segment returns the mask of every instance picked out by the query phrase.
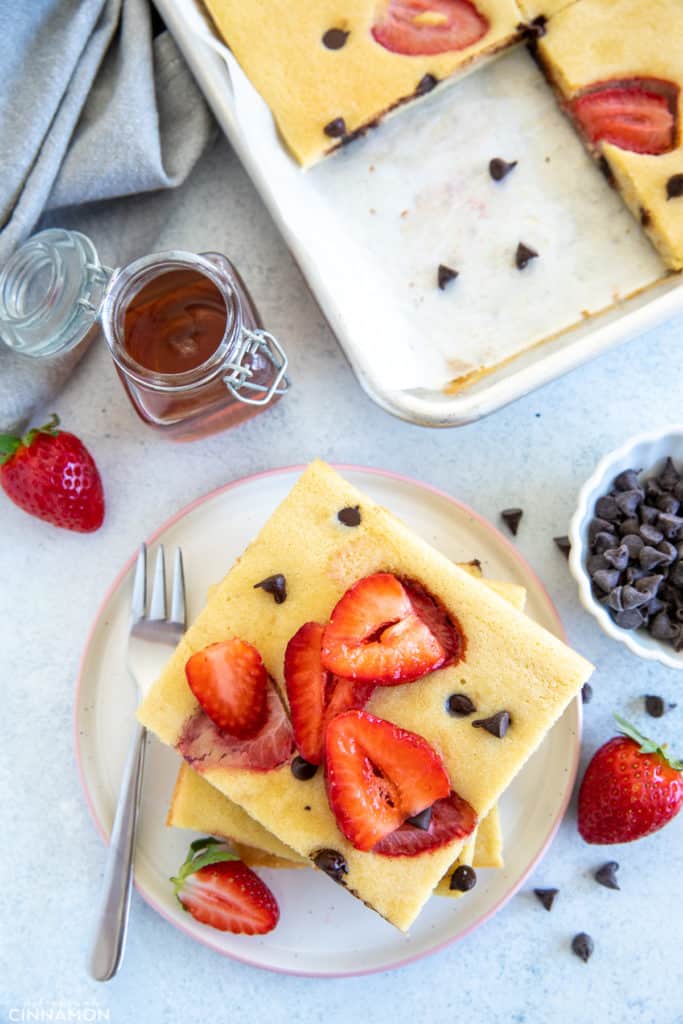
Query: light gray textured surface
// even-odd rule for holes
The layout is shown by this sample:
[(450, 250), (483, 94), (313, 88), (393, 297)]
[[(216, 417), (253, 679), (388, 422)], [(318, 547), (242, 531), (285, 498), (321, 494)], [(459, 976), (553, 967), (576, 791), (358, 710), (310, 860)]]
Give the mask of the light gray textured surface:
[[(166, 246), (226, 251), (240, 267), (270, 327), (289, 348), (293, 390), (275, 409), (239, 428), (192, 445), (178, 446), (161, 439), (136, 419), (103, 347), (94, 346), (55, 405), (66, 424), (88, 443), (101, 469), (108, 501), (107, 518), (100, 532), (89, 537), (57, 532), (2, 501), (1, 596), (5, 755), (0, 770), (3, 805), (3, 924), (0, 933), (0, 1020), (21, 1020), (22, 1007), (85, 1014), (96, 1005), (116, 1024), (223, 1021), (277, 1024), (467, 1021), (491, 1024), (570, 1022), (678, 1024), (683, 1021), (683, 965), (676, 921), (681, 909), (683, 817), (655, 837), (621, 848), (593, 848), (581, 843), (571, 809), (550, 851), (525, 888), (495, 918), (459, 944), (405, 969), (358, 979), (327, 981), (273, 975), (224, 960), (174, 930), (135, 895), (125, 966), (106, 988), (89, 981), (84, 968), (87, 940), (105, 857), (79, 788), (72, 741), (72, 701), (78, 661), (93, 613), (118, 569), (143, 537), (186, 502), (233, 478), (314, 457), (379, 466), (412, 475), (462, 499), (496, 522), (500, 508), (520, 503), (526, 509), (516, 544), (540, 574), (559, 607), (571, 639), (596, 665), (594, 701), (586, 708), (584, 758), (612, 733), (613, 707), (682, 746), (683, 676), (637, 660), (605, 638), (580, 607), (564, 560), (551, 540), (566, 529), (578, 489), (600, 455), (634, 432), (681, 419), (680, 321), (654, 331), (479, 424), (447, 432), (431, 432), (389, 418), (361, 393), (305, 284), (225, 142), (221, 141), (207, 154), (180, 190), (60, 218), (62, 224), (90, 232), (107, 261)], [(638, 697), (648, 691), (679, 701), (679, 708), (658, 724), (645, 717)], [(621, 893), (600, 888), (590, 872), (613, 856), (621, 862)], [(595, 936), (595, 955), (586, 966), (568, 951), (572, 935), (583, 929)], [(558, 886), (562, 892), (551, 915), (531, 895), (532, 886)], [(140, 233), (142, 203), (148, 227)]]

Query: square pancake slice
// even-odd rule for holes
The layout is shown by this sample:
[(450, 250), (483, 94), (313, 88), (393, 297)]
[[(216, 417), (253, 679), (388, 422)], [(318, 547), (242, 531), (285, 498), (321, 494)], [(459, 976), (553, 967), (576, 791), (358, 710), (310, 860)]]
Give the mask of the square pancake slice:
[(545, 36), (538, 40), (538, 57), (562, 102), (592, 152), (621, 193), (626, 204), (644, 228), (669, 269), (683, 269), (683, 4), (678, 0), (579, 0), (550, 20)]
[[(591, 665), (472, 575), (457, 567), (386, 510), (355, 489), (327, 465), (318, 461), (311, 464), (212, 594), (206, 606), (185, 635), (139, 710), (139, 719), (165, 743), (179, 750), (194, 768), (283, 843), (311, 860), (331, 849), (347, 868), (342, 880), (347, 889), (401, 930), (407, 930), (463, 846), (462, 837), (415, 856), (392, 856), (356, 849), (340, 830), (328, 803), (323, 770), (304, 781), (295, 778), (289, 762), (267, 771), (225, 765), (219, 733), (201, 709), (187, 683), (184, 666), (191, 655), (211, 643), (236, 636), (255, 646), (280, 690), (284, 693), (283, 657), (288, 641), (306, 621), (326, 622), (340, 599), (359, 580), (380, 572), (415, 581), (457, 620), (465, 644), (459, 661), (408, 684), (376, 687), (367, 705), (368, 713), (422, 736), (440, 756), (454, 791), (470, 805), (481, 822), (591, 673)], [(473, 724), (474, 716), (452, 717), (445, 708), (452, 693), (466, 693), (474, 703), (479, 721), (507, 710), (511, 723), (502, 739)], [(286, 578), (286, 599), (281, 604), (257, 584), (276, 573)], [(337, 513), (354, 509), (353, 525), (345, 525)]]
[(440, 81), (469, 71), (482, 59), (504, 49), (519, 38), (522, 15), (514, 0), (309, 0), (204, 0), (217, 29), (250, 80), (270, 108), (282, 138), (299, 163), (306, 167), (374, 125), (389, 111), (432, 90)]
[[(237, 805), (207, 782), (200, 774), (183, 762), (180, 766), (166, 823), (170, 827), (186, 829), (219, 837), (230, 841), (243, 861), (251, 867), (293, 869), (310, 866), (310, 860), (300, 856), (252, 819)], [(469, 843), (465, 844), (457, 860), (449, 869), (435, 890), (436, 894), (453, 897), (461, 894), (450, 888), (451, 873), (459, 864), (466, 863), (476, 868), (497, 868), (502, 866), (502, 836), (498, 811), (495, 806), (479, 825)]]
[[(310, 861), (288, 847), (246, 814), (244, 810), (211, 785), (197, 772), (183, 761), (179, 769), (166, 822), (169, 827), (183, 828), (222, 837), (232, 842), (243, 861), (249, 865), (276, 868), (295, 868), (309, 865)], [(497, 807), (494, 807), (475, 831), (470, 842), (464, 846), (456, 863), (450, 866), (436, 890), (441, 895), (456, 896), (461, 894), (449, 888), (452, 870), (463, 862), (476, 867), (502, 867), (502, 838)], [(486, 585), (502, 596), (518, 609), (523, 611), (526, 601), (525, 587), (503, 581), (485, 580)], [(480, 561), (474, 560), (460, 565), (465, 571), (479, 578), (483, 575)], [(209, 590), (209, 597), (215, 588), (211, 586)]]

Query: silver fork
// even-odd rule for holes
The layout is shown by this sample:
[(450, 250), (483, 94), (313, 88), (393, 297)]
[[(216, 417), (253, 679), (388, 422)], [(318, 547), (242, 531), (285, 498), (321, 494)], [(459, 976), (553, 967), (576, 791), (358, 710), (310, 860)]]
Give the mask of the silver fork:
[[(143, 775), (146, 729), (136, 720), (134, 731), (124, 769), (105, 867), (102, 898), (89, 960), (89, 972), (96, 981), (108, 981), (114, 976), (122, 960), (125, 943), (131, 893), (136, 829)], [(138, 695), (144, 695), (144, 687), (152, 681), (150, 654), (152, 644), (176, 645), (184, 633), (186, 622), (184, 573), (181, 548), (176, 549), (170, 615), (167, 615), (164, 546), (158, 548), (149, 607), (146, 614), (146, 546), (142, 543), (137, 560), (131, 602), (131, 613), (127, 651), (127, 669), (138, 689)]]

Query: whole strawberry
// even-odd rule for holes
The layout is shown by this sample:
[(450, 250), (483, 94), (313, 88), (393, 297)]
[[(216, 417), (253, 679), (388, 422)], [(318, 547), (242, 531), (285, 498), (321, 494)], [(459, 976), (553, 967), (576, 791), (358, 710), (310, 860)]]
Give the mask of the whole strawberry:
[(276, 899), (266, 884), (223, 843), (211, 836), (191, 843), (187, 856), (176, 877), (171, 878), (178, 901), (197, 921), (219, 930), (238, 934), (259, 935), (268, 933), (278, 924), (279, 909)]
[(102, 482), (93, 458), (80, 440), (73, 434), (58, 430), (59, 418), (54, 414), (48, 424), (30, 431), (22, 438), (0, 434), (0, 483), (11, 500), (26, 512), (59, 527), (80, 532), (91, 532), (97, 530), (103, 522), (105, 505)]
[(668, 756), (663, 747), (645, 737), (631, 725), (616, 715), (622, 733), (600, 747), (588, 765), (579, 790), (578, 813), (578, 829), (585, 841), (595, 844), (623, 843), (639, 839), (660, 829), (676, 815), (683, 805), (683, 763)]

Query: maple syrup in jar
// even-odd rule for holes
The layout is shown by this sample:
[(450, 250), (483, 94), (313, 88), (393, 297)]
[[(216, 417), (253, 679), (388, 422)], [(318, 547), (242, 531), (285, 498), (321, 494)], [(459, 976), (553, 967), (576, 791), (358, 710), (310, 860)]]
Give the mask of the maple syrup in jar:
[(288, 388), (285, 373), (287, 360), (275, 337), (263, 329), (259, 314), (235, 267), (223, 254), (167, 252), (144, 257), (116, 271), (109, 283), (101, 312), (102, 328), (120, 377), (136, 411), (145, 422), (177, 440), (193, 440), (243, 422), (276, 400)]

